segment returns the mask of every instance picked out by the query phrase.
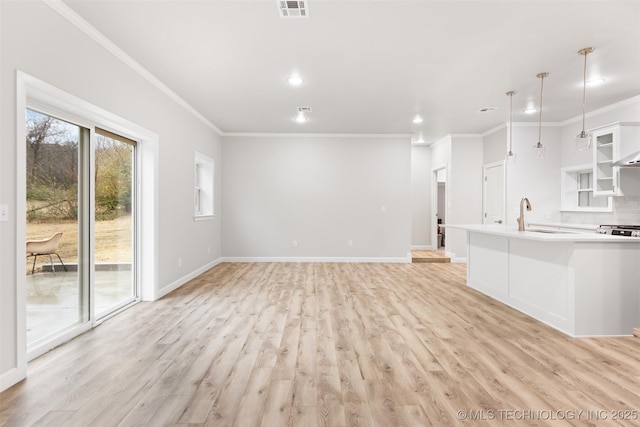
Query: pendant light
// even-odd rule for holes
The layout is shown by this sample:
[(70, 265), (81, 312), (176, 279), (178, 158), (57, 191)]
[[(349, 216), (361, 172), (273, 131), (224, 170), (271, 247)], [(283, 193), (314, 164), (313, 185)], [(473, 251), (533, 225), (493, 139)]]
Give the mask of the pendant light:
[(586, 104), (586, 79), (587, 59), (587, 55), (595, 50), (593, 47), (588, 47), (582, 49), (578, 51), (579, 54), (584, 56), (583, 84), (582, 116), (582, 131), (575, 137), (576, 147), (578, 151), (584, 151), (590, 149), (592, 136), (590, 133), (586, 133), (585, 128)]
[(533, 147), (533, 153), (535, 157), (539, 159), (543, 159), (545, 155), (545, 146), (541, 142), (542, 117), (543, 103), (543, 91), (544, 79), (549, 76), (549, 72), (542, 72), (535, 76), (541, 79), (540, 99), (539, 114), (539, 134), (538, 141)]
[(509, 98), (509, 145), (508, 143), (509, 148), (508, 152), (506, 156), (506, 159), (509, 165), (515, 165), (516, 161), (516, 154), (512, 150), (512, 143), (513, 139), (512, 134), (512, 97), (518, 92), (514, 91), (510, 91), (505, 93)]

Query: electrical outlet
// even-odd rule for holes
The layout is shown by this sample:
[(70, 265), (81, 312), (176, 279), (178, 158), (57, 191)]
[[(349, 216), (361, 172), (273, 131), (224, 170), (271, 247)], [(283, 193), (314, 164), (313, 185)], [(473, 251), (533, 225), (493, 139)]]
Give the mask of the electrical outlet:
[(208, 247), (208, 254), (211, 254), (211, 247)]
[(386, 211), (386, 206), (382, 206), (380, 211), (381, 213), (385, 213)]
[(297, 247), (298, 246), (298, 242), (297, 240), (293, 240), (292, 245), (293, 247)]
[(353, 247), (353, 240), (348, 240), (348, 247)]
[(0, 222), (7, 222), (8, 220), (8, 205), (4, 204), (1, 204), (0, 207)]
[(178, 259), (178, 267), (181, 267), (182, 265), (182, 259), (180, 256)]

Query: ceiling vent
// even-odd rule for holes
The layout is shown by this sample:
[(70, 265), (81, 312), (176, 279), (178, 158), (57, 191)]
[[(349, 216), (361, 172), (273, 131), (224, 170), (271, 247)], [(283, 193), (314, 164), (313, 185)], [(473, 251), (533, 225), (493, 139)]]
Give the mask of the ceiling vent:
[(307, 106), (299, 106), (297, 109), (299, 113), (310, 113), (312, 111), (311, 107)]
[(280, 16), (284, 18), (304, 18), (308, 17), (308, 1), (304, 0), (294, 1), (285, 1), (277, 0)]

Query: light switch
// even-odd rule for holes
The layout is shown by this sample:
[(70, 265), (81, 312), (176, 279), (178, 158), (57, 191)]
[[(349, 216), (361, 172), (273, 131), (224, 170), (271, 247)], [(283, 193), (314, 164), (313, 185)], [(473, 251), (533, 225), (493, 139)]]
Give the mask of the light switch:
[(8, 220), (8, 205), (6, 204), (1, 204), (0, 207), (0, 222), (7, 222)]

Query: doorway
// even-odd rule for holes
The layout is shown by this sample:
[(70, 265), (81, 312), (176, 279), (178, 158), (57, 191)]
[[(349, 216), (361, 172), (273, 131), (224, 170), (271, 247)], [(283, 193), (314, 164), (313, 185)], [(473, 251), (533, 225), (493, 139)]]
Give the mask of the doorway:
[(504, 160), (490, 164), (484, 165), (483, 170), (484, 174), (483, 183), (483, 224), (505, 224), (505, 173)]
[(433, 226), (435, 231), (433, 234), (432, 247), (440, 251), (445, 251), (446, 241), (446, 231), (443, 225), (446, 224), (447, 198), (446, 184), (447, 168), (441, 168), (434, 171), (433, 180), (434, 178), (434, 186), (432, 186), (434, 194), (433, 201), (434, 201), (433, 212), (434, 222)]

